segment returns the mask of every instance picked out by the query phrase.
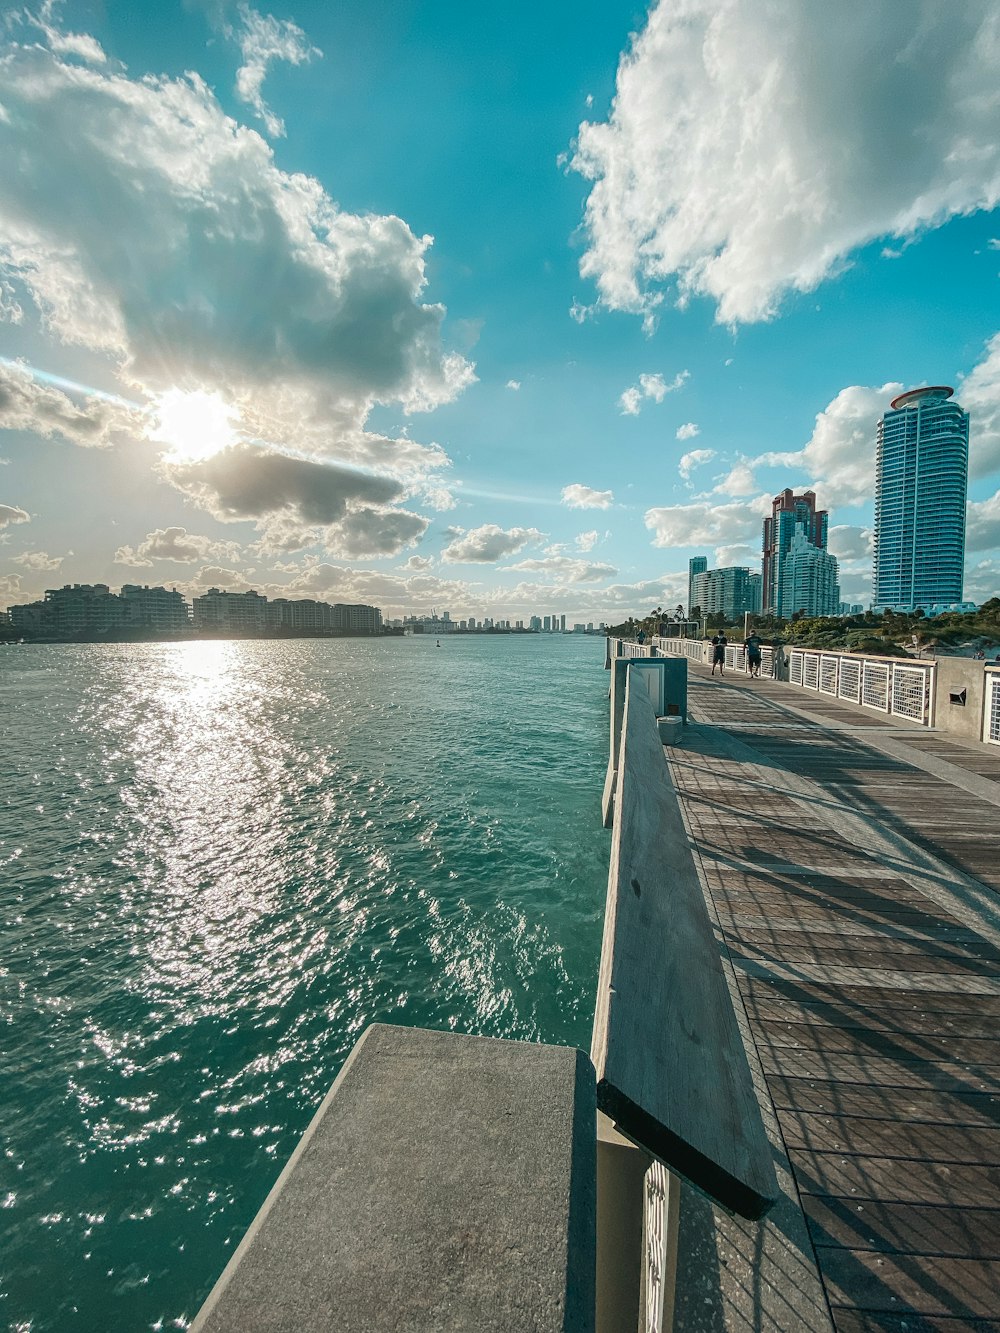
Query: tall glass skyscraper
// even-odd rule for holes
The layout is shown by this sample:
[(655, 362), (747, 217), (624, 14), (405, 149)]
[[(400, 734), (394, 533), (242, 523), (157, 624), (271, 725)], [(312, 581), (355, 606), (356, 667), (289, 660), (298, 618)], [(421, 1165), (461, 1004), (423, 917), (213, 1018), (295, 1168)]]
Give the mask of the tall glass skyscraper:
[(969, 416), (952, 397), (954, 390), (946, 386), (933, 386), (909, 391), (895, 398), (877, 426), (873, 595), (875, 610), (892, 609), (910, 611), (920, 607), (961, 602), (963, 587), (969, 432)]
[(763, 526), (762, 605), (765, 614), (789, 617), (798, 612), (810, 615), (836, 615), (839, 607), (839, 569), (837, 560), (827, 552), (828, 512), (816, 508), (816, 495), (810, 490), (798, 495), (787, 488), (773, 499), (771, 516), (765, 518)]

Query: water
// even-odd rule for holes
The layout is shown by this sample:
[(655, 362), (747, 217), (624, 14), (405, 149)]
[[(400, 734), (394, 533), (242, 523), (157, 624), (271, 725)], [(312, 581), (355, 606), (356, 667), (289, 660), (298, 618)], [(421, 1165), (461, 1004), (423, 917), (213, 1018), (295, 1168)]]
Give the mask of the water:
[(366, 641), (25, 647), (0, 649), (0, 1307), (0, 1329), (97, 1331), (185, 1327), (230, 1255), (357, 1037), (372, 1020), (588, 1046), (596, 981), (608, 848), (598, 812), (607, 744), (603, 641), (577, 637), (511, 637)]

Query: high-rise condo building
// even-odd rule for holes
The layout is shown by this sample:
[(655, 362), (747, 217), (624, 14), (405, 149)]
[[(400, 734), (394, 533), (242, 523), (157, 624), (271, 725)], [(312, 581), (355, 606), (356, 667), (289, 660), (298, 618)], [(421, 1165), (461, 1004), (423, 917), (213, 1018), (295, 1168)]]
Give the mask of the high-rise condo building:
[(955, 390), (944, 385), (911, 390), (895, 398), (877, 426), (876, 453), (873, 601), (876, 609), (905, 610), (962, 602), (969, 437), (969, 416), (957, 402), (950, 401)]
[(800, 530), (806, 542), (822, 552), (826, 552), (828, 527), (828, 512), (816, 509), (816, 495), (810, 490), (796, 496), (789, 487), (773, 499), (771, 516), (765, 518), (763, 526), (762, 609), (764, 613), (787, 617), (797, 610), (804, 610), (809, 614), (836, 614), (836, 602), (831, 612), (821, 608), (786, 605), (781, 591), (787, 580), (784, 565), (790, 553), (795, 532)]
[(761, 574), (753, 573), (746, 567), (724, 567), (695, 573), (691, 578), (689, 595), (692, 607), (697, 607), (701, 615), (723, 614), (728, 620), (734, 620), (746, 613), (758, 613), (761, 606)]
[(689, 570), (688, 591), (687, 612), (690, 616), (693, 606), (700, 605), (694, 594), (693, 582), (696, 576), (707, 571), (708, 565), (707, 557), (700, 556), (689, 559)]

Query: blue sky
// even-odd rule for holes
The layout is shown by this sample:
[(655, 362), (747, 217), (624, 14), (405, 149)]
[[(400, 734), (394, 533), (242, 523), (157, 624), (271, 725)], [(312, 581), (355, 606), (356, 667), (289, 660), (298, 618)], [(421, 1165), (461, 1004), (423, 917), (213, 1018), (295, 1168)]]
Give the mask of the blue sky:
[(967, 596), (982, 601), (1000, 586), (1000, 26), (991, 0), (946, 7), (933, 0), (851, 0), (827, 14), (793, 0), (664, 0), (649, 10), (615, 3), (493, 6), (354, 0), (274, 9), (190, 0), (182, 4), (53, 4), (5, 9), (0, 41), (0, 607), (69, 581), (166, 583), (192, 594), (211, 585), (380, 604), (388, 615), (432, 610), (514, 617), (559, 610), (572, 619), (614, 619), (683, 600), (688, 556), (756, 565), (767, 499), (784, 486), (813, 486), (829, 509), (846, 599), (868, 601), (875, 420), (902, 385), (951, 383), (972, 416)]

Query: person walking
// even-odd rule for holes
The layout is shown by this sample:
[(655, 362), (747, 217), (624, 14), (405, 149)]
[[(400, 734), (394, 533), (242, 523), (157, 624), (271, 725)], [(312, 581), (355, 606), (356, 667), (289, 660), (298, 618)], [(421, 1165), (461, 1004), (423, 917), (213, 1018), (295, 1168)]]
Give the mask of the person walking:
[(761, 640), (754, 631), (746, 639), (743, 644), (746, 654), (746, 669), (751, 678), (756, 678), (760, 676), (762, 658), (761, 647)]
[(724, 632), (720, 631), (712, 640), (713, 653), (712, 654), (712, 674), (714, 677), (716, 669), (718, 665), (720, 677), (724, 675), (725, 659), (725, 651), (728, 644), (728, 640)]

